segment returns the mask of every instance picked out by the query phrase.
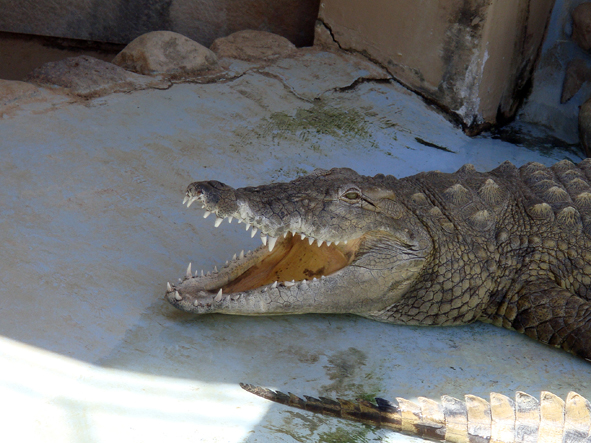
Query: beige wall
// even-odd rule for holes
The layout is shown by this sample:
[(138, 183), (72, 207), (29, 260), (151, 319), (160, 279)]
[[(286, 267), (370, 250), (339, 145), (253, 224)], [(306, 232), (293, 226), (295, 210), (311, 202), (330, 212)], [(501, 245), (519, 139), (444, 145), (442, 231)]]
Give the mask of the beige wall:
[(330, 28), (341, 47), (365, 52), (385, 66), (399, 81), (435, 102), (459, 118), (469, 132), (475, 132), (488, 124), (497, 122), (497, 114), (503, 120), (512, 116), (521, 100), (539, 53), (554, 0), (322, 0), (320, 8), (320, 19)]

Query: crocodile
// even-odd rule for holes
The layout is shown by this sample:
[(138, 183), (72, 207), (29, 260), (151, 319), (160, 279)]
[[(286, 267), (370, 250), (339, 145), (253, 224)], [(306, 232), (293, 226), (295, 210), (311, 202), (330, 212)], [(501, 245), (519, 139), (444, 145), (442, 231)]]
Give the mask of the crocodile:
[(576, 164), (565, 159), (549, 167), (533, 161), (518, 168), (508, 161), (489, 172), (478, 172), (473, 165), (465, 165), (454, 173), (426, 172), (398, 179), (390, 175), (363, 176), (348, 168), (320, 169), (289, 182), (235, 189), (216, 180), (190, 183), (183, 201), (188, 207), (199, 201), (206, 217), (215, 213), (215, 226), (236, 219), (254, 236), (259, 231), (263, 245), (251, 252), (235, 254), (220, 270), (192, 274), (191, 263), (177, 285), (168, 283), (165, 298), (178, 309), (198, 314), (274, 315), (316, 313), (349, 313), (392, 324), (439, 326), (458, 325), (481, 321), (514, 330), (543, 343), (559, 348), (591, 362), (591, 158)]
[(555, 443), (591, 443), (591, 403), (579, 394), (570, 391), (565, 400), (549, 392), (542, 392), (539, 401), (531, 395), (518, 391), (514, 401), (506, 396), (496, 393), (490, 393), (490, 402), (473, 395), (465, 395), (465, 402), (449, 396), (442, 396), (440, 403), (420, 396), (417, 403), (397, 397), (397, 405), (381, 398), (375, 398), (376, 404), (360, 399), (354, 402), (341, 399), (316, 398), (307, 396), (303, 399), (294, 395), (246, 384), (240, 384), (243, 389), (261, 397), (278, 403), (321, 414), (355, 421), (430, 440), (460, 443), (486, 442), (507, 443), (522, 442)]

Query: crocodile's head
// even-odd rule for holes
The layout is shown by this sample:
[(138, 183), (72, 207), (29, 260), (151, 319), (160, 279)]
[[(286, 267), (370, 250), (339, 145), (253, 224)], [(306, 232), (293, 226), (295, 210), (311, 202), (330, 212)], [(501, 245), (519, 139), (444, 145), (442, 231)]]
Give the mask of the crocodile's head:
[(239, 253), (218, 271), (205, 275), (191, 275), (190, 264), (184, 279), (176, 285), (167, 285), (166, 297), (176, 308), (195, 313), (219, 313), (253, 315), (265, 315), (295, 313), (351, 313), (367, 315), (390, 306), (407, 291), (419, 273), (432, 246), (430, 238), (422, 224), (398, 199), (394, 191), (395, 178), (382, 176), (364, 177), (349, 169), (333, 169), (329, 171), (319, 170), (291, 182), (235, 189), (217, 181), (195, 182), (188, 187), (184, 202), (188, 206), (195, 202), (201, 203), (206, 215), (216, 214), (216, 228), (226, 217), (245, 224), (247, 232), (260, 233), (263, 245), (251, 253)]

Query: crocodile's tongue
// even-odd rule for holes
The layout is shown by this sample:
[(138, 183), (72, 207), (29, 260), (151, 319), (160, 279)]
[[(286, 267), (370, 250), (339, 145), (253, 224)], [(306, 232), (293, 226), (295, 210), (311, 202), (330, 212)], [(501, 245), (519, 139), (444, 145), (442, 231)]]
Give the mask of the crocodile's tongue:
[(286, 237), (279, 240), (272, 251), (262, 257), (257, 263), (246, 270), (236, 278), (221, 287), (224, 293), (242, 292), (258, 288), (272, 283), (276, 281), (294, 281), (309, 280), (329, 275), (343, 268), (351, 263), (359, 246), (360, 239), (350, 241), (346, 244), (334, 245), (329, 246), (325, 244), (321, 246), (310, 245), (308, 240), (301, 240), (300, 236), (290, 234)]

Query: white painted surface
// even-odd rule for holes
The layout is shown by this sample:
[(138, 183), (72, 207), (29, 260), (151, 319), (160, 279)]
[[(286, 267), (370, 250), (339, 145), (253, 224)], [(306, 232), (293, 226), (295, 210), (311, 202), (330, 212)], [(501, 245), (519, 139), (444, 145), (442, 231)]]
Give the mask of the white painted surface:
[[(216, 315), (197, 317), (176, 311), (163, 300), (166, 282), (182, 276), (188, 263), (208, 271), (242, 249), (251, 249), (259, 243), (249, 238), (242, 225), (224, 223), (218, 230), (194, 206), (187, 210), (181, 203), (185, 187), (194, 180), (216, 179), (237, 187), (291, 179), (316, 167), (349, 166), (365, 174), (387, 173), (403, 176), (426, 170), (453, 171), (469, 161), (482, 171), (493, 168), (503, 161), (552, 163), (566, 157), (578, 162), (575, 154), (556, 151), (550, 156), (484, 137), (470, 139), (417, 98), (395, 84), (366, 82), (348, 91), (322, 93), (311, 85), (316, 101), (297, 99), (289, 79), (310, 78), (322, 69), (321, 66), (286, 66), (281, 80), (252, 72), (226, 84), (179, 84), (168, 90), (117, 94), (80, 104), (61, 105), (42, 112), (22, 111), (17, 115), (0, 119), (0, 242), (3, 256), (0, 277), (0, 383), (5, 432), (16, 437), (10, 441), (143, 442), (182, 441), (255, 442), (332, 441), (410, 441), (407, 437), (285, 408), (244, 393), (237, 383), (247, 382), (301, 394), (353, 398), (362, 394), (375, 394), (384, 398), (473, 394), (484, 396), (492, 390), (510, 395), (521, 389), (535, 395), (546, 389), (563, 396), (571, 389), (591, 398), (591, 367), (565, 353), (542, 346), (516, 333), (481, 324), (458, 328), (412, 328), (382, 324), (352, 316), (232, 317)], [(333, 115), (345, 126), (320, 126), (317, 120)], [(446, 148), (454, 153), (423, 145), (415, 137)]]

